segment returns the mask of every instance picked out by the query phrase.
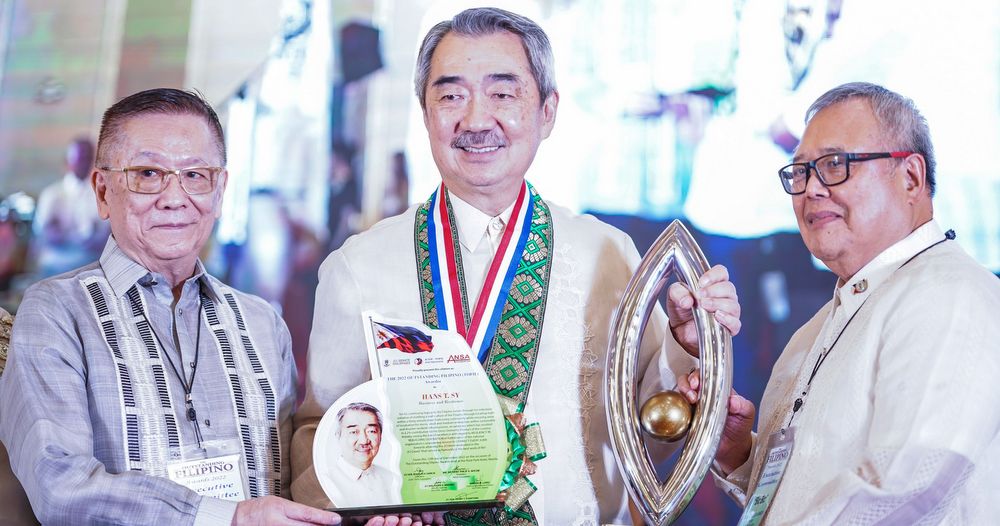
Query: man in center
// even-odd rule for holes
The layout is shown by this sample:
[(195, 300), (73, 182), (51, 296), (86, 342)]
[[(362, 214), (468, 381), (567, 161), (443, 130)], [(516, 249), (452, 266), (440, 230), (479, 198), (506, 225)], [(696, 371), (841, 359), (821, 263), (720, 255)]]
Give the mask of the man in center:
[[(341, 394), (370, 378), (360, 312), (370, 309), (388, 317), (421, 320), (430, 327), (453, 330), (464, 336), (481, 360), (498, 394), (513, 400), (526, 422), (539, 422), (547, 454), (530, 477), (537, 489), (523, 507), (510, 511), (463, 512), (445, 515), (452, 524), (580, 524), (629, 522), (626, 487), (613, 461), (602, 394), (610, 319), (640, 258), (628, 235), (589, 216), (579, 215), (544, 201), (524, 179), (539, 145), (553, 130), (559, 98), (554, 82), (552, 50), (544, 32), (532, 20), (498, 9), (469, 9), (431, 29), (419, 50), (415, 84), (441, 185), (429, 200), (350, 239), (322, 265), (308, 359), (307, 396), (297, 415), (293, 447), (293, 499), (320, 506), (330, 503), (319, 489), (312, 466), (312, 442), (318, 420)], [(664, 345), (666, 319), (658, 307), (650, 319), (638, 364), (643, 396), (675, 385), (675, 373), (691, 370), (698, 345), (690, 310), (696, 300), (734, 334), (739, 330), (739, 304), (724, 267), (715, 267), (700, 279), (701, 291), (693, 297), (681, 285), (671, 290), (670, 310), (673, 339)]]

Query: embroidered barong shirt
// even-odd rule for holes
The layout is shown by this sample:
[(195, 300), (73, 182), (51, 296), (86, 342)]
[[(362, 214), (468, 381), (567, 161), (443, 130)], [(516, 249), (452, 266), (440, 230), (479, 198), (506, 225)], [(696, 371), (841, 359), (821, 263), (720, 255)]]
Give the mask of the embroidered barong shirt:
[[(529, 499), (540, 524), (579, 524), (630, 523), (625, 486), (611, 450), (603, 392), (611, 317), (640, 258), (628, 235), (587, 215), (578, 215), (550, 203), (554, 242), (551, 276), (538, 356), (525, 410), (525, 422), (539, 422), (548, 456), (537, 463), (538, 473), (529, 477), (540, 489)], [(371, 379), (360, 312), (370, 309), (393, 318), (422, 321), (414, 248), (414, 222), (417, 206), (402, 214), (385, 220), (351, 239), (328, 257), (321, 268), (308, 361), (307, 395), (296, 417), (296, 431), (293, 440), (293, 499), (321, 507), (328, 502), (318, 485), (312, 466), (312, 442), (319, 419), (338, 398), (352, 387)], [(640, 355), (641, 398), (676, 385), (674, 371), (688, 372), (695, 363), (668, 334), (664, 312), (656, 307), (647, 327)], [(491, 232), (510, 218), (510, 208), (493, 219), (451, 194), (471, 302), (475, 302), (493, 251)]]
[[(237, 303), (261, 369), (265, 371), (277, 407), (278, 439), (283, 446), (289, 443), (296, 382), (290, 336), (283, 321), (264, 300), (232, 290), (207, 274), (199, 260), (195, 276), (188, 280), (174, 309), (172, 291), (164, 278), (142, 267), (120, 250), (112, 237), (99, 261), (70, 273), (44, 280), (29, 288), (18, 311), (7, 368), (0, 380), (0, 438), (9, 451), (12, 468), (22, 483), (36, 514), (43, 524), (230, 524), (237, 503), (201, 496), (167, 478), (129, 469), (129, 449), (119, 377), (121, 372), (95, 314), (95, 302), (80, 283), (105, 278), (113, 296), (108, 301), (120, 300), (135, 285), (148, 309), (148, 319), (168, 354), (188, 379), (195, 356), (197, 327), (202, 323), (193, 399), (204, 441), (239, 439), (241, 433), (230, 385), (232, 378), (223, 362), (213, 331), (199, 317), (200, 287), (215, 304), (225, 330), (233, 331), (227, 298)], [(168, 365), (164, 370), (170, 408), (162, 409), (175, 423), (181, 444), (197, 445), (194, 423), (187, 420), (182, 384)], [(162, 441), (150, 439), (148, 429), (136, 454), (156, 456), (169, 448), (165, 432)], [(280, 488), (288, 488), (287, 447), (267, 451), (281, 456)], [(241, 410), (262, 410), (266, 400), (247, 395)], [(260, 494), (288, 493), (271, 486)], [(181, 353), (174, 344), (174, 323)], [(238, 335), (232, 348), (242, 349)], [(268, 465), (276, 459), (269, 458), (259, 462)], [(138, 391), (125, 395), (139, 398)], [(128, 342), (118, 341), (123, 350)]]
[(1000, 515), (1000, 387), (1000, 281), (967, 255), (956, 241), (946, 241), (927, 250), (900, 268), (909, 259), (946, 236), (932, 220), (875, 258), (846, 283), (838, 283), (833, 299), (793, 336), (774, 367), (760, 406), (758, 429), (750, 459), (723, 480), (716, 471), (716, 482), (743, 506), (759, 478), (765, 457), (767, 437), (788, 424), (795, 400), (801, 396), (819, 355), (844, 331), (818, 371), (793, 421), (796, 443), (764, 523), (771, 525), (806, 524), (994, 524)]

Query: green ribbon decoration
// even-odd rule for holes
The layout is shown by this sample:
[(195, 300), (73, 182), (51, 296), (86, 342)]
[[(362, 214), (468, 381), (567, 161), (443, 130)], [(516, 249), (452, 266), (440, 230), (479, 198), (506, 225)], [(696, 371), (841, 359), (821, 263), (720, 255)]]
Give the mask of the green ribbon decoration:
[(511, 461), (503, 476), (499, 489), (499, 491), (503, 491), (513, 486), (517, 478), (520, 474), (520, 470), (524, 462), (523, 457), (526, 450), (515, 427), (509, 420), (504, 418), (507, 438), (511, 454)]
[(498, 399), (504, 415), (505, 429), (510, 452), (510, 463), (502, 478), (499, 491), (509, 490), (507, 498), (504, 503), (505, 510), (512, 513), (522, 507), (537, 488), (526, 476), (519, 474), (526, 458), (532, 462), (546, 458), (547, 454), (542, 439), (540, 425), (536, 422), (525, 425), (522, 433), (518, 432), (516, 427), (507, 417), (520, 412), (521, 406), (517, 401), (499, 394)]

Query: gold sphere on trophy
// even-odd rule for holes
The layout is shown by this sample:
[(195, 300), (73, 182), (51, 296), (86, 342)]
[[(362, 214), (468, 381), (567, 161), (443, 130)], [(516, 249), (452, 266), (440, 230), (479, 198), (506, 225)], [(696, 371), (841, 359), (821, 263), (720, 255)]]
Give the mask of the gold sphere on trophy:
[(649, 398), (643, 405), (640, 412), (641, 425), (646, 432), (658, 440), (672, 442), (679, 440), (687, 434), (692, 418), (692, 407), (682, 395), (675, 391), (663, 391)]

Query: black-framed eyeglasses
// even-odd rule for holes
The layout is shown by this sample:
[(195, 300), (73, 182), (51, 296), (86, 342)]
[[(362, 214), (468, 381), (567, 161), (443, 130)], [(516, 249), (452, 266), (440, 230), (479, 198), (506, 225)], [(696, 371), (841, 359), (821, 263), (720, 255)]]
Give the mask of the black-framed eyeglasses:
[(823, 185), (828, 187), (844, 183), (850, 176), (850, 162), (862, 162), (876, 159), (891, 158), (904, 158), (914, 153), (910, 151), (896, 151), (892, 152), (862, 153), (847, 153), (843, 152), (827, 154), (812, 161), (800, 163), (793, 163), (783, 167), (778, 172), (784, 191), (791, 195), (798, 195), (805, 192), (810, 171), (815, 170), (817, 177)]
[(223, 171), (223, 167), (195, 167), (173, 170), (152, 166), (135, 166), (131, 167), (119, 168), (102, 167), (101, 170), (125, 173), (128, 190), (142, 194), (156, 194), (161, 192), (167, 187), (169, 175), (176, 175), (182, 189), (189, 195), (197, 195), (211, 193), (215, 188), (219, 173)]

